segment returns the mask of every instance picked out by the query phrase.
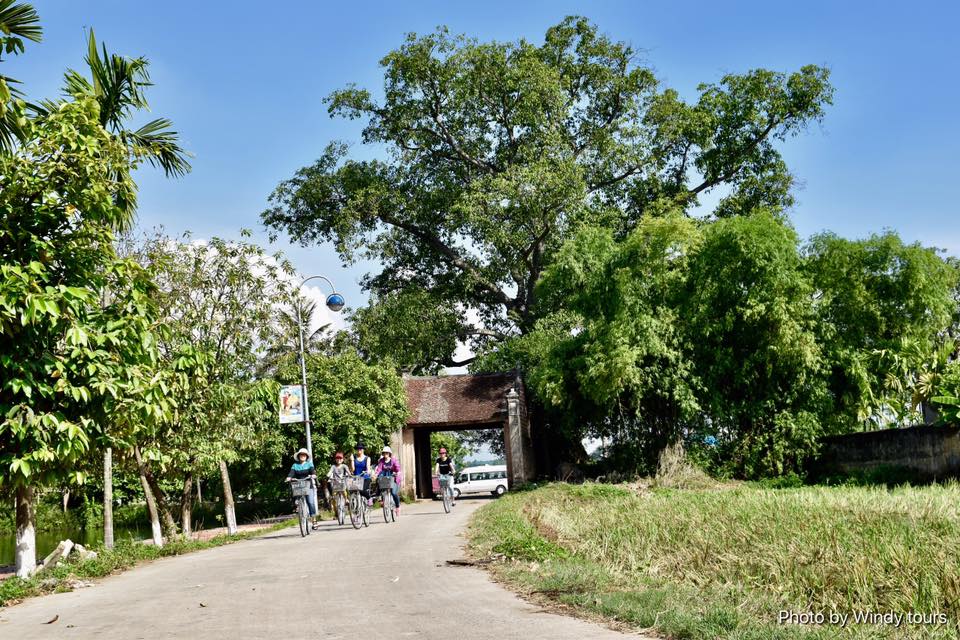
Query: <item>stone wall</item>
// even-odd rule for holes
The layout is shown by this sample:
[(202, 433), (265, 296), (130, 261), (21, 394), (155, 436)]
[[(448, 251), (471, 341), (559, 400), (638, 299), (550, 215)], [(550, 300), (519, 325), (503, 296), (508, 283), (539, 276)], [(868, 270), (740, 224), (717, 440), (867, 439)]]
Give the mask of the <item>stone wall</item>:
[(930, 480), (954, 477), (960, 478), (960, 427), (919, 426), (915, 427), (856, 433), (825, 438), (820, 456), (814, 465), (816, 475), (825, 475), (863, 471), (884, 467), (906, 470), (916, 475), (918, 480)]

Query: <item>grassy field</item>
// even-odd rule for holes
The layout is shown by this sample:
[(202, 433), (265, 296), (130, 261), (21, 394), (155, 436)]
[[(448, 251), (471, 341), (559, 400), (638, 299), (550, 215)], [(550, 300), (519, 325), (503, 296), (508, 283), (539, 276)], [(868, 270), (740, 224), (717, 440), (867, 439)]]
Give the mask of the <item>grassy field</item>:
[[(765, 489), (742, 484), (711, 486), (690, 490), (646, 486), (556, 485), (510, 494), (478, 511), (471, 526), (471, 544), (475, 556), (499, 558), (491, 566), (498, 577), (520, 591), (584, 615), (604, 618), (637, 629), (650, 629), (668, 637), (698, 639), (957, 638), (960, 615), (960, 484), (919, 488), (816, 487)], [(796, 624), (800, 619), (780, 623), (781, 614), (823, 614), (824, 624)], [(856, 624), (856, 614), (891, 614), (892, 624)], [(905, 619), (907, 614), (927, 614), (927, 625)]]

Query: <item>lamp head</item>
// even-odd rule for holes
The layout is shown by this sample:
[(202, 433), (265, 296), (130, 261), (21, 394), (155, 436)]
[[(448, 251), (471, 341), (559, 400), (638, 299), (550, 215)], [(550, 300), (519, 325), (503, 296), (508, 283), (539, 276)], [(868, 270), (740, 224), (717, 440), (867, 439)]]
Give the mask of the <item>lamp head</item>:
[(345, 298), (340, 294), (335, 292), (326, 297), (326, 305), (331, 311), (338, 312), (344, 308), (345, 304)]

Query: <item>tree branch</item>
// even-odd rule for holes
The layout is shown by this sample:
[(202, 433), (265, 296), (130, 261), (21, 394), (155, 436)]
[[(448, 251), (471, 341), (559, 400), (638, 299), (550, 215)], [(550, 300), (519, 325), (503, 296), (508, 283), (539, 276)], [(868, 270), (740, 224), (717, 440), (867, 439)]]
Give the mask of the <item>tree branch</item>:
[(400, 220), (389, 214), (381, 214), (380, 218), (384, 223), (394, 226), (407, 232), (426, 243), (444, 257), (449, 264), (473, 276), (478, 286), (493, 297), (494, 301), (509, 308), (512, 306), (512, 301), (505, 293), (486, 279), (475, 266), (466, 261), (457, 251), (450, 247), (434, 234), (409, 223)]
[[(726, 172), (715, 178), (707, 178), (699, 185), (687, 193), (692, 196), (696, 195), (705, 190), (731, 179), (743, 166), (742, 157), (757, 147), (781, 121), (774, 118), (768, 124), (760, 133), (751, 140), (743, 150), (741, 154), (741, 162), (736, 165)], [(784, 119), (790, 117), (789, 112)]]

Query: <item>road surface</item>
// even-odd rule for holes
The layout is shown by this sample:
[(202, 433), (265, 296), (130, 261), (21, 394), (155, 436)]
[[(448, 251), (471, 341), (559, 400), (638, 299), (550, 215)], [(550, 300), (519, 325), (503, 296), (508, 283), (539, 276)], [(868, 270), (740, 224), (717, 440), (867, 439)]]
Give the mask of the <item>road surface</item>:
[[(485, 572), (474, 567), (448, 566), (445, 561), (463, 558), (463, 532), (470, 513), (484, 503), (486, 499), (463, 499), (448, 516), (436, 501), (404, 506), (399, 522), (384, 524), (381, 510), (372, 511), (371, 527), (357, 531), (328, 522), (304, 540), (297, 529), (287, 529), (247, 541), (177, 557), (166, 558), (99, 581), (93, 587), (28, 600), (21, 604), (0, 610), (0, 637), (20, 640), (86, 638), (110, 639), (207, 638), (298, 638), (355, 640), (368, 637), (478, 640), (501, 639), (602, 640), (628, 637), (603, 627), (545, 611), (523, 601), (491, 581)], [(379, 619), (388, 622), (385, 633), (373, 626)]]

